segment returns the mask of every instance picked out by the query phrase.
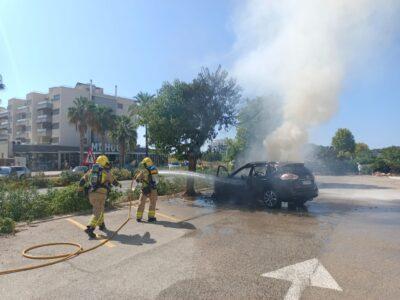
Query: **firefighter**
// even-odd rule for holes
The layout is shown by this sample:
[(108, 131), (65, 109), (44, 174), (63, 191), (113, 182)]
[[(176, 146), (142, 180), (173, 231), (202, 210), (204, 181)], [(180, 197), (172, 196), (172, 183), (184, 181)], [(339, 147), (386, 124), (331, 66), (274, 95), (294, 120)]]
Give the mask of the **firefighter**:
[(157, 193), (157, 177), (158, 171), (153, 162), (149, 157), (145, 157), (141, 163), (143, 168), (136, 173), (133, 179), (132, 184), (134, 180), (141, 185), (141, 193), (139, 199), (139, 206), (137, 210), (136, 218), (138, 222), (142, 221), (143, 214), (145, 206), (146, 200), (149, 197), (150, 201), (148, 216), (148, 222), (156, 222), (155, 211), (156, 211)]
[(100, 230), (104, 231), (106, 228), (104, 221), (104, 208), (107, 195), (110, 190), (112, 185), (121, 187), (120, 183), (111, 175), (111, 165), (106, 155), (101, 155), (96, 159), (96, 163), (92, 165), (91, 169), (81, 178), (79, 185), (79, 190), (87, 189), (89, 200), (93, 208), (93, 214), (89, 223), (85, 231), (91, 238), (95, 238), (94, 230), (98, 226)]

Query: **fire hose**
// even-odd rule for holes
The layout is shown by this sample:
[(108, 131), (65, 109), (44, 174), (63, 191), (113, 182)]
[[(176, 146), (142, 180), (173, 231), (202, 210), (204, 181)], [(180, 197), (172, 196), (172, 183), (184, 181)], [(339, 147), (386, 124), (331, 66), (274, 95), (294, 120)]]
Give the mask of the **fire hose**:
[[(92, 251), (104, 245), (115, 237), (116, 234), (132, 219), (131, 216), (132, 202), (130, 198), (129, 205), (128, 218), (115, 230), (111, 236), (103, 240), (95, 246), (85, 249), (81, 245), (77, 243), (69, 242), (60, 242), (41, 244), (32, 246), (23, 250), (21, 255), (29, 259), (44, 260), (52, 260), (52, 261), (45, 263), (23, 267), (19, 268), (0, 271), (0, 276), (3, 275), (32, 270), (41, 268), (57, 264), (68, 260), (78, 256), (85, 253)], [(77, 248), (77, 250), (70, 253), (66, 253), (62, 254), (45, 256), (33, 255), (29, 254), (29, 252), (35, 249), (53, 246), (61, 246), (59, 245), (68, 246), (72, 246)]]

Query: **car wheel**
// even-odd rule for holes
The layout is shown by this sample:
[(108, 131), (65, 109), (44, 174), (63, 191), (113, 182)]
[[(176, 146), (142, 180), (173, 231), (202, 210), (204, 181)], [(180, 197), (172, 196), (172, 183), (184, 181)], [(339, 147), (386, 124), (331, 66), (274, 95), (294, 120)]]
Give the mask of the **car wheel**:
[(263, 197), (263, 201), (267, 208), (280, 208), (281, 206), (281, 202), (279, 199), (277, 194), (272, 190), (267, 190), (266, 192), (265, 190)]
[(19, 179), (22, 180), (26, 179), (25, 178), (25, 175), (21, 175)]

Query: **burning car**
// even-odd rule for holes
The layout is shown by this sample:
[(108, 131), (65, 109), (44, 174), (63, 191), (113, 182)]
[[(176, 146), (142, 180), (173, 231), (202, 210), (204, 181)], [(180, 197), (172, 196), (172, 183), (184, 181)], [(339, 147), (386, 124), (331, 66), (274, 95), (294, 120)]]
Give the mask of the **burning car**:
[(289, 162), (251, 162), (239, 168), (230, 175), (224, 166), (219, 166), (217, 172), (218, 181), (216, 180), (214, 188), (214, 194), (216, 198), (227, 197), (239, 197), (245, 199), (252, 199), (261, 201), (268, 208), (280, 208), (282, 202), (287, 202), (290, 204), (302, 205), (306, 202), (318, 196), (318, 188), (315, 182), (315, 179), (311, 171), (306, 168), (303, 163)]

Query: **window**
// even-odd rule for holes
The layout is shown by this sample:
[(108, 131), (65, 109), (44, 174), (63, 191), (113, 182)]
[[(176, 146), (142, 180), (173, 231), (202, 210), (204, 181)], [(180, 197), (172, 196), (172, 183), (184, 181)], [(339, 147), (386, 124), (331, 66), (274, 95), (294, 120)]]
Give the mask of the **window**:
[(123, 104), (121, 103), (117, 103), (118, 110), (119, 109), (123, 109)]
[(59, 129), (59, 123), (53, 123), (52, 125), (52, 129)]
[(60, 94), (55, 94), (57, 95), (54, 95), (52, 99), (53, 101), (57, 101), (60, 100)]
[(59, 137), (55, 137), (51, 139), (51, 143), (56, 144), (60, 143), (59, 142)]
[(251, 169), (251, 167), (246, 167), (242, 169), (241, 169), (236, 173), (233, 175), (233, 178), (242, 179), (244, 179), (248, 177)]
[(53, 115), (58, 115), (60, 111), (60, 109), (54, 109), (53, 111)]
[(267, 171), (267, 167), (264, 165), (262, 166), (255, 166), (252, 173), (252, 176), (257, 177), (264, 177), (266, 175)]

